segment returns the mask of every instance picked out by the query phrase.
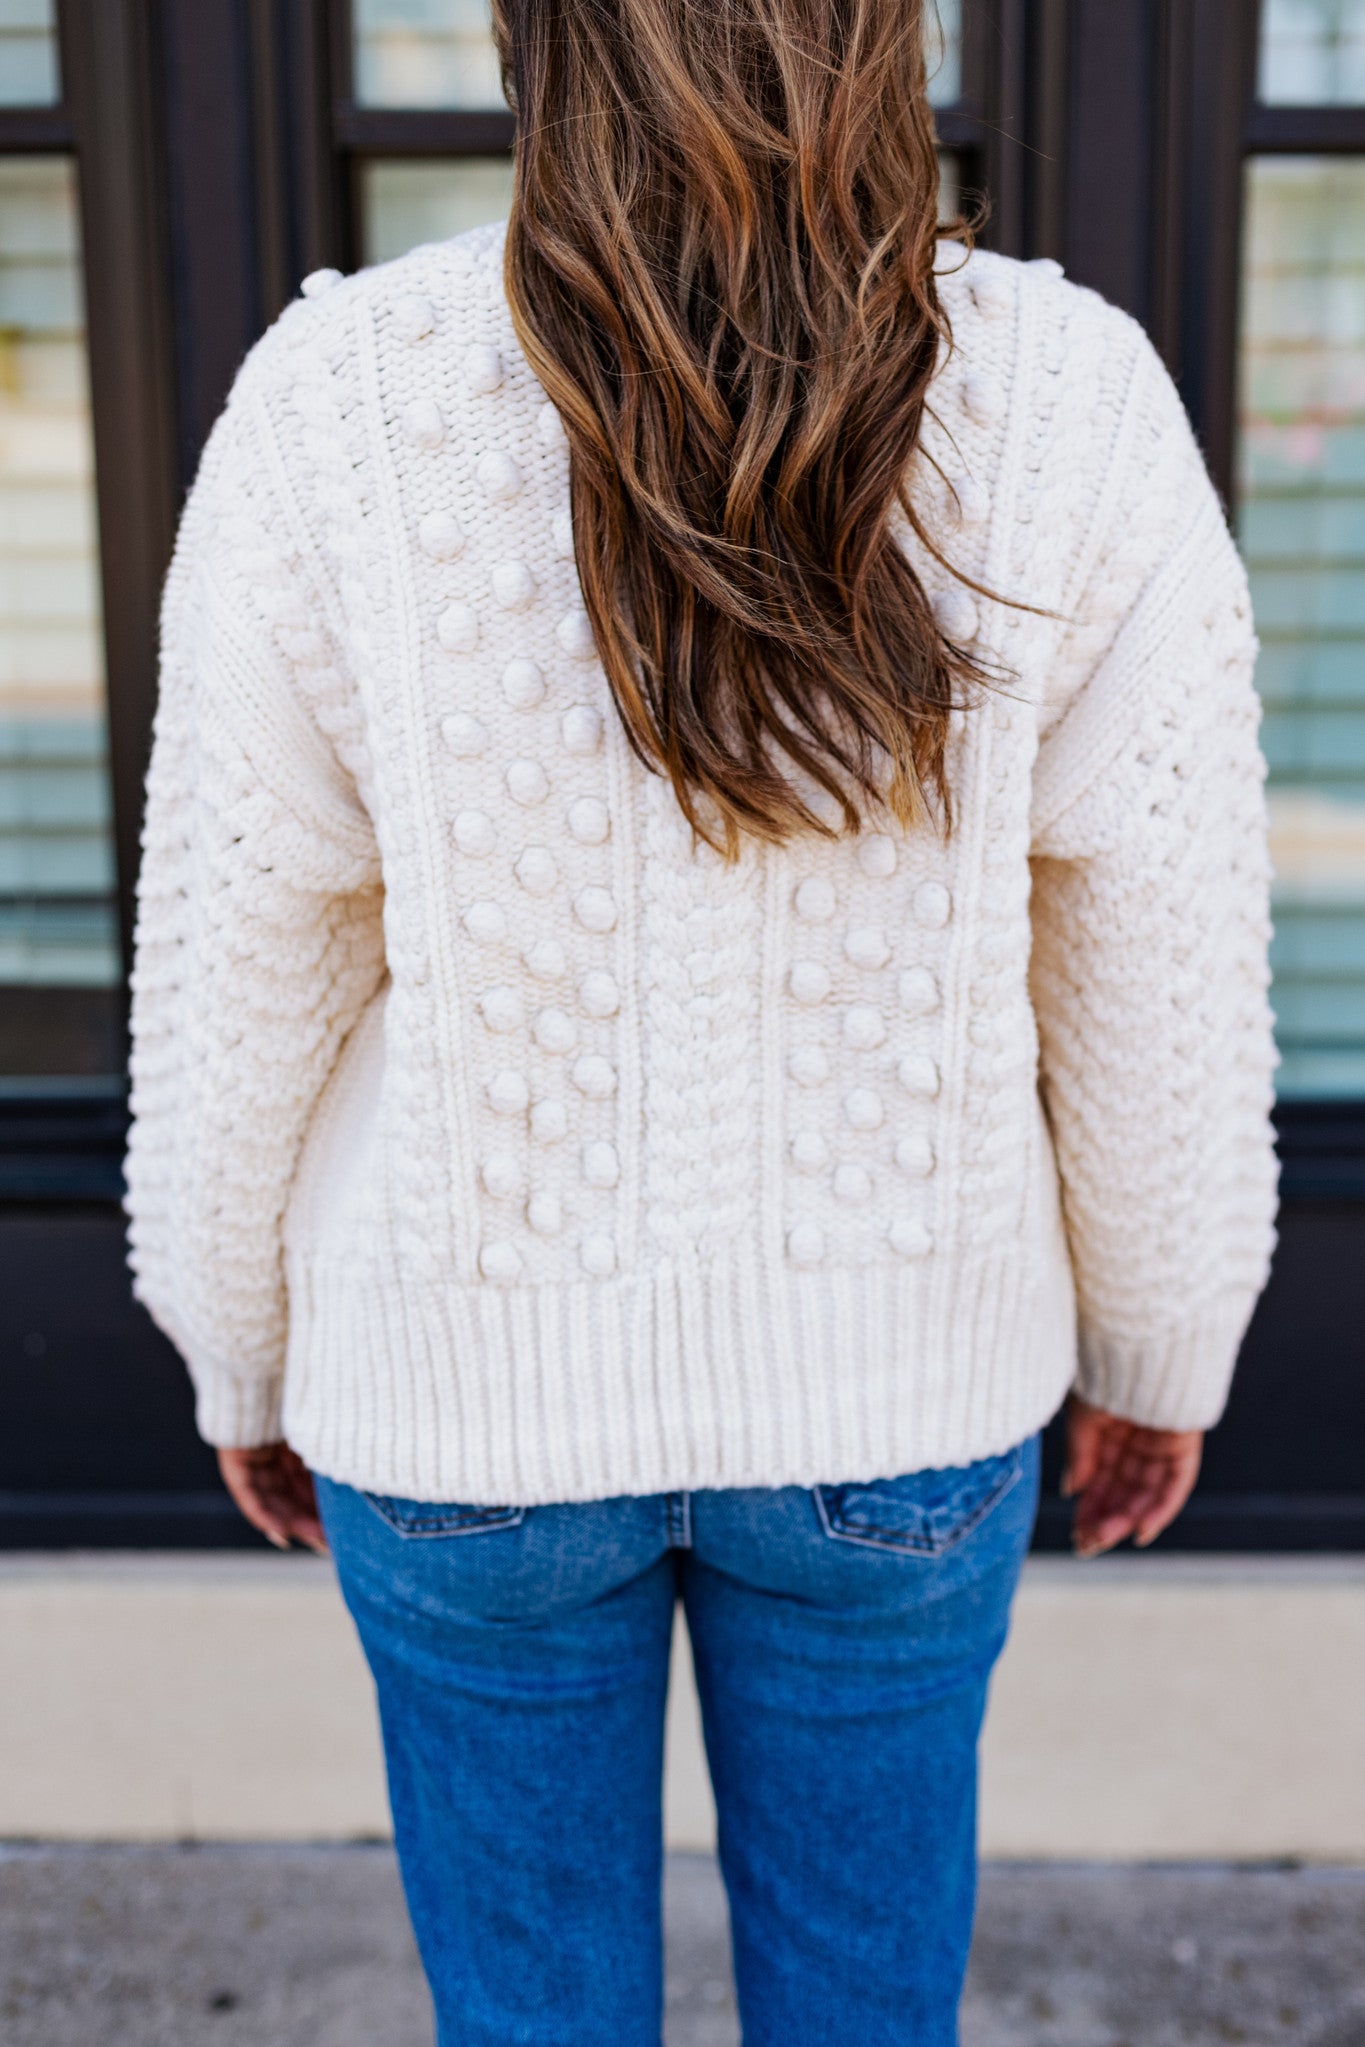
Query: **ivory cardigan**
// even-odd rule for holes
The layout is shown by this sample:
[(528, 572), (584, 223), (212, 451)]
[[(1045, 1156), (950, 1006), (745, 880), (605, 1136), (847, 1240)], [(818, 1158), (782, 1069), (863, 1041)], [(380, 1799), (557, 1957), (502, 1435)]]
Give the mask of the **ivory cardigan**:
[(693, 843), (668, 785), (636, 762), (614, 713), (575, 577), (563, 433), (513, 338), (496, 227), (425, 247), (349, 278), (319, 272), (247, 358), (202, 459), (169, 573), (139, 901), (127, 1203), (136, 1291), (187, 1358), (208, 1440), (246, 1446), (284, 1436), (322, 1473), (403, 1496), (531, 1503), (695, 1487), (843, 1480), (973, 1460), (1034, 1431), (1075, 1383), (1096, 1403), (1158, 1426), (1213, 1422), (1274, 1241), (1266, 832), (1247, 584), (1175, 390), (1136, 324), (1057, 272), (943, 244), (941, 287), (953, 326), (912, 488), (945, 551), (991, 598), (916, 556), (946, 629), (996, 667), (996, 683), (952, 718), (952, 835), (873, 817), (858, 836), (749, 847), (733, 866)]

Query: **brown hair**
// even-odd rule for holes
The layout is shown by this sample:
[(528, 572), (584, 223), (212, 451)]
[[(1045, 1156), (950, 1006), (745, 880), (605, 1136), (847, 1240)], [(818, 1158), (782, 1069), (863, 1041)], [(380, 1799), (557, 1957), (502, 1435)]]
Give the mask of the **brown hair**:
[(936, 554), (908, 496), (908, 472), (948, 325), (934, 285), (939, 170), (926, 86), (923, 0), (493, 0), (506, 86), (520, 120), (505, 276), (518, 338), (568, 430), (576, 566), (604, 668), (630, 741), (643, 762), (668, 774), (695, 831), (733, 858), (745, 833), (773, 840), (827, 827), (802, 791), (818, 784), (839, 801), (842, 829), (857, 830), (868, 805), (884, 804), (903, 823), (950, 811), (944, 756), (951, 708), (978, 664), (945, 638), (896, 533), (897, 515)]

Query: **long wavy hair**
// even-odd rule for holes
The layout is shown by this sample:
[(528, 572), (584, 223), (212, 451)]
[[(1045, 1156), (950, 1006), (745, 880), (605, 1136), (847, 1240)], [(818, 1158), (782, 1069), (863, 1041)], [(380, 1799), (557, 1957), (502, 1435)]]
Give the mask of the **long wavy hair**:
[(575, 558), (600, 657), (630, 742), (644, 763), (668, 776), (696, 833), (731, 858), (746, 835), (779, 842), (801, 831), (853, 831), (881, 805), (903, 823), (952, 820), (945, 755), (951, 710), (980, 672), (970, 653), (946, 639), (896, 530), (900, 520), (938, 557), (908, 491), (932, 377), (952, 336), (934, 284), (940, 178), (926, 86), (925, 28), (934, 0), (493, 0), (507, 96), (518, 114), (514, 197), (506, 249), (506, 285), (520, 343), (568, 431)]

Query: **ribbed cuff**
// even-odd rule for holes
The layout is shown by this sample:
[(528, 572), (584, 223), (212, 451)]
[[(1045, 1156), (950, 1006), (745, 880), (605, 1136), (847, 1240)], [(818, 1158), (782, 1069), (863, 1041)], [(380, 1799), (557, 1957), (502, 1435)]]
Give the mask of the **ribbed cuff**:
[(1115, 1334), (1081, 1323), (1076, 1391), (1094, 1406), (1146, 1426), (1173, 1430), (1208, 1429), (1218, 1421), (1225, 1407), (1240, 1344), (1251, 1311), (1239, 1302), (1234, 1307), (1224, 1302), (1190, 1317), (1173, 1329), (1139, 1336)]
[(245, 1449), (280, 1441), (283, 1435), (281, 1416), (283, 1377), (255, 1378), (235, 1378), (221, 1373), (196, 1378), (196, 1423), (201, 1437), (214, 1447)]

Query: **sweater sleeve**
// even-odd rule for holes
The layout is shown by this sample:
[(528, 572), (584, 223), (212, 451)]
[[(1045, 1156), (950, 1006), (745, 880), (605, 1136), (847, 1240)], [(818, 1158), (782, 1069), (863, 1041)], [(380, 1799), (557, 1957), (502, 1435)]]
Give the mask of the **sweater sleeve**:
[(125, 1171), (133, 1290), (183, 1354), (196, 1387), (199, 1430), (212, 1444), (244, 1447), (278, 1439), (287, 1320), (281, 1226), (304, 1131), (343, 1039), (378, 986), (383, 970), (379, 861), (370, 820), (322, 727), (327, 699), (345, 692), (323, 596), (309, 569), (307, 536), (287, 505), (251, 358), (207, 447), (182, 520), (162, 607), (160, 687), (145, 805), (132, 994), (132, 1125)]
[(1079, 1391), (1096, 1405), (1154, 1427), (1208, 1427), (1223, 1411), (1238, 1348), (1267, 1273), (1275, 1238), (1276, 1165), (1270, 1116), (1275, 1055), (1268, 998), (1269, 860), (1247, 581), (1173, 386), (1150, 350), (1138, 363), (1143, 390), (1112, 549), (1102, 551), (1085, 603), (1113, 619), (1103, 650), (1045, 735), (1034, 772), (1032, 993), (1040, 1031), (1042, 1093), (1054, 1139), (1079, 1305)]

